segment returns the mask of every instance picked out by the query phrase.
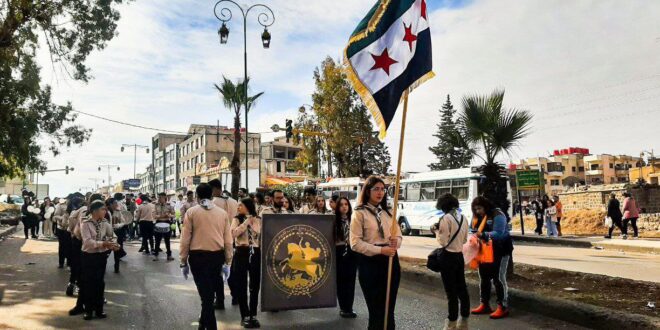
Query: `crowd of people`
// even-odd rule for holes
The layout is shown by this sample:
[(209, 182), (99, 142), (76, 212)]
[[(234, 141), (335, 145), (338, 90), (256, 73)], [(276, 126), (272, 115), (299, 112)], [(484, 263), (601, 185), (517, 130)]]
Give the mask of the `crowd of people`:
[[(336, 286), (340, 318), (357, 318), (353, 308), (356, 280), (361, 287), (367, 307), (369, 329), (383, 329), (386, 321), (388, 330), (396, 327), (394, 315), (401, 272), (397, 252), (403, 240), (399, 225), (393, 224), (392, 208), (388, 206), (385, 181), (373, 175), (364, 184), (355, 209), (347, 198), (334, 195), (327, 201), (312, 188), (305, 189), (303, 201), (298, 205), (281, 190), (253, 193), (241, 188), (237, 199), (232, 198), (218, 179), (197, 185), (195, 189), (170, 201), (164, 193), (153, 196), (146, 194), (135, 196), (118, 193), (110, 197), (100, 195), (75, 193), (46, 205), (55, 205), (50, 220), (59, 245), (58, 268), (68, 266), (72, 270), (65, 293), (71, 297), (78, 293), (75, 306), (69, 311), (70, 316), (82, 314), (85, 320), (108, 317), (103, 310), (106, 266), (110, 254), (114, 254), (114, 273), (120, 273), (120, 261), (127, 253), (123, 246), (126, 240), (141, 239), (140, 252), (158, 262), (161, 242), (165, 243), (166, 262), (174, 260), (169, 240), (179, 234), (180, 238), (179, 258), (181, 271), (184, 277), (192, 276), (201, 300), (199, 329), (217, 329), (215, 310), (225, 310), (224, 286), (228, 284), (232, 305), (238, 305), (242, 326), (246, 328), (260, 328), (257, 311), (261, 275), (260, 240), (263, 214), (329, 214), (335, 217), (335, 239), (337, 262)], [(434, 230), (439, 244), (447, 249), (449, 256), (441, 273), (449, 304), (445, 329), (467, 329), (467, 319), (470, 314), (490, 314), (491, 319), (508, 316), (506, 270), (513, 247), (509, 233), (508, 218), (487, 199), (478, 196), (472, 203), (474, 219), (465, 222), (459, 210), (456, 198), (448, 194), (439, 198), (437, 207), (444, 213)], [(470, 310), (465, 281), (462, 247), (469, 232), (474, 232), (482, 242), (493, 242), (495, 258), (492, 263), (479, 265), (481, 284), (480, 306)], [(385, 308), (388, 277), (388, 264), (392, 257), (391, 279), (387, 314)], [(497, 307), (494, 312), (490, 306), (491, 283), (496, 287)]]

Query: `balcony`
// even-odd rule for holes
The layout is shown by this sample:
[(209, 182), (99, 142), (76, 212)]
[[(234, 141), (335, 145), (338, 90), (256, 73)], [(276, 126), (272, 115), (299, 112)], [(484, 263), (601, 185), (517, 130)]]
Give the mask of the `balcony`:
[(594, 176), (599, 175), (603, 175), (603, 170), (601, 169), (596, 169), (594, 170), (588, 170), (586, 171), (586, 175)]
[(563, 177), (564, 173), (561, 171), (554, 170), (554, 171), (549, 170), (547, 173), (547, 176), (559, 177)]

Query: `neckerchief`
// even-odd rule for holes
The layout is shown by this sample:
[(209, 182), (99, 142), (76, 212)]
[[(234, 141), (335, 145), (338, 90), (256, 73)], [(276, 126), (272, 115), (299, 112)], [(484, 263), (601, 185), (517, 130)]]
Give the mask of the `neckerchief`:
[(385, 239), (384, 231), (382, 225), (381, 214), (383, 211), (381, 207), (379, 206), (375, 207), (370, 204), (366, 203), (368, 204), (364, 204), (365, 209), (367, 210), (374, 215), (377, 221), (379, 234), (381, 238)]

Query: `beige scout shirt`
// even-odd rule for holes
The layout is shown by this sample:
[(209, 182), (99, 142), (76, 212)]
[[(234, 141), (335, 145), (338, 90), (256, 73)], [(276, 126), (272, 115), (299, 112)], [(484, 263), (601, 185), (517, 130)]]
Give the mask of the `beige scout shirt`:
[[(83, 221), (80, 227), (82, 239), (82, 251), (88, 253), (101, 253), (109, 250), (104, 247), (102, 246), (103, 242), (112, 240), (113, 236), (113, 230), (111, 225), (104, 219), (98, 223), (89, 216)], [(97, 232), (97, 226), (99, 230)]]
[(250, 216), (240, 225), (239, 219), (235, 217), (232, 221), (231, 228), (232, 234), (234, 238), (236, 246), (250, 246), (250, 236), (251, 238), (252, 247), (259, 247), (260, 234), (261, 230), (261, 218), (256, 216)]
[(291, 214), (291, 212), (286, 209), (282, 208), (277, 208), (273, 206), (268, 206), (263, 208), (260, 214), (260, 217), (263, 218), (263, 215), (266, 214)]
[(226, 264), (231, 264), (233, 249), (233, 239), (231, 231), (230, 221), (225, 211), (218, 207), (214, 207), (207, 209), (199, 205), (189, 208), (184, 217), (183, 230), (180, 242), (180, 259), (182, 263), (188, 261), (189, 252), (197, 250), (202, 251), (219, 251), (224, 250)]
[(183, 219), (187, 210), (198, 204), (195, 201), (191, 202), (185, 201), (181, 207), (180, 212), (181, 219)]
[(304, 214), (308, 214), (314, 211), (315, 209), (313, 208), (314, 204), (306, 203), (298, 210), (298, 213)]
[(174, 209), (171, 205), (167, 204), (162, 204), (158, 203), (154, 206), (153, 217), (156, 221), (167, 221), (171, 220), (174, 216), (175, 214)]
[(226, 199), (224, 198), (218, 197), (214, 197), (213, 199), (213, 203), (227, 212), (229, 219), (233, 219), (238, 213), (238, 202), (232, 198), (231, 197)]
[(154, 205), (150, 203), (141, 203), (136, 210), (135, 218), (139, 221), (148, 221), (155, 222), (154, 215)]
[(87, 206), (81, 206), (79, 209), (72, 211), (69, 217), (69, 222), (67, 230), (72, 234), (72, 237), (76, 237), (77, 239), (82, 240), (80, 226), (87, 212)]
[[(381, 246), (388, 245), (391, 234), (391, 229), (393, 221), (391, 216), (383, 210), (368, 204), (362, 206), (356, 207), (353, 213), (350, 228), (350, 244), (352, 250), (367, 256), (374, 256), (380, 254)], [(395, 235), (398, 239), (397, 247), (401, 247), (402, 238), (402, 234), (399, 226), (395, 226)], [(377, 218), (374, 214), (380, 214), (382, 233), (382, 237), (379, 228)]]
[(68, 227), (68, 218), (69, 216), (66, 211), (68, 205), (64, 204), (58, 204), (56, 207), (53, 217), (53, 221), (57, 224), (59, 230), (66, 230)]
[[(459, 229), (459, 224), (463, 215), (455, 219), (453, 215), (449, 214), (445, 214), (439, 221), (439, 230), (435, 232), (436, 239), (441, 247), (450, 252), (462, 252), (463, 244), (467, 242), (467, 240), (469, 229), (469, 221), (463, 218), (463, 223)], [(457, 231), (459, 231), (456, 237), (448, 247), (447, 244)]]

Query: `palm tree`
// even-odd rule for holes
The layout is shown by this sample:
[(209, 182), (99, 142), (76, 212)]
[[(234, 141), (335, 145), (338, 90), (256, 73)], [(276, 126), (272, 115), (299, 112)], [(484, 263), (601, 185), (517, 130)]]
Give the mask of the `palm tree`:
[[(259, 97), (263, 95), (263, 91), (252, 96), (248, 96), (249, 84), (249, 77), (243, 81), (239, 81), (235, 84), (230, 80), (223, 76), (223, 81), (220, 86), (216, 84), (213, 85), (218, 91), (222, 97), (223, 103), (229, 109), (234, 112), (234, 153), (230, 164), (231, 166), (232, 178), (231, 193), (235, 198), (238, 194), (240, 182), (240, 145), (241, 141), (240, 132), (241, 125), (240, 118), (242, 108), (247, 105), (247, 114)], [(246, 139), (248, 138), (246, 131)], [(247, 102), (245, 101), (247, 96)]]
[(519, 145), (520, 141), (528, 135), (532, 118), (532, 114), (525, 110), (511, 109), (506, 109), (502, 106), (504, 94), (504, 90), (495, 90), (489, 95), (479, 95), (467, 96), (463, 98), (463, 108), (459, 118), (459, 124), (466, 140), (477, 152), (480, 148), (483, 155), (476, 153), (474, 154), (484, 161), (484, 165), (480, 167), (480, 171), (484, 178), (480, 183), (482, 194), (506, 213), (510, 204), (507, 199), (506, 186), (507, 178), (502, 175), (503, 167), (496, 162), (496, 158), (504, 152), (509, 156), (513, 148)]

